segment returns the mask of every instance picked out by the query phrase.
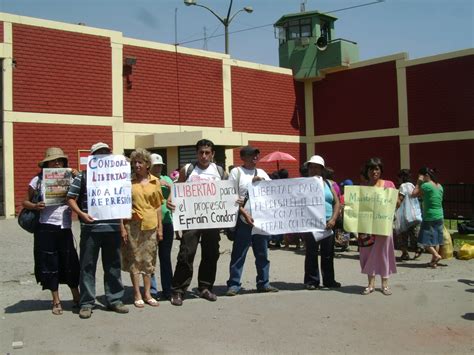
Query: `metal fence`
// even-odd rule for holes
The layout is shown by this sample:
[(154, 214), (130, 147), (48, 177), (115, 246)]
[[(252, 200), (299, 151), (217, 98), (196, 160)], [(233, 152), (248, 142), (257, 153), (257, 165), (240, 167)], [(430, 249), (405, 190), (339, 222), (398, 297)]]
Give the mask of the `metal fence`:
[(443, 186), (444, 190), (443, 202), (444, 216), (445, 219), (460, 220), (469, 220), (474, 219), (474, 184), (448, 184)]

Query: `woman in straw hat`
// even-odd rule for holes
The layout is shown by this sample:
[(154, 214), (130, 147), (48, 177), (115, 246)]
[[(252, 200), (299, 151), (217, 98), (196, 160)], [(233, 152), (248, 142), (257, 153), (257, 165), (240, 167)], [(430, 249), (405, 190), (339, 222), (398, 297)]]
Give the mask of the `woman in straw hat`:
[[(78, 284), (79, 280), (79, 262), (74, 243), (71, 227), (71, 211), (65, 203), (57, 205), (45, 206), (43, 192), (42, 171), (30, 180), (27, 196), (23, 202), (23, 208), (40, 211), (39, 225), (34, 233), (34, 249), (35, 275), (37, 282), (41, 284), (43, 288), (51, 291), (53, 304), (52, 311), (53, 315), (61, 315), (63, 311), (58, 290), (60, 284), (67, 284), (71, 290), (74, 304), (78, 306), (79, 298)], [(44, 159), (38, 163), (40, 168), (66, 168), (69, 160), (61, 148), (51, 147), (46, 150)], [(40, 192), (40, 202), (31, 202), (36, 191)]]

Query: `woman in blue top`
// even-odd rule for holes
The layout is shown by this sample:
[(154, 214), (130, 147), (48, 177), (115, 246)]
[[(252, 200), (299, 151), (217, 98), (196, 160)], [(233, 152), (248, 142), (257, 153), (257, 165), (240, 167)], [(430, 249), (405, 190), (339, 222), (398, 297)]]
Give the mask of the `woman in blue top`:
[[(306, 289), (313, 290), (319, 288), (320, 281), (320, 277), (318, 265), (318, 251), (321, 246), (320, 256), (321, 254), (321, 270), (324, 287), (333, 288), (339, 288), (341, 284), (335, 281), (334, 270), (334, 233), (322, 240), (316, 241), (312, 233), (305, 233), (304, 236), (306, 244), (305, 261), (305, 270), (304, 281)], [(326, 230), (333, 230), (340, 210), (340, 204), (336, 193), (328, 180), (324, 180), (326, 216)], [(325, 164), (324, 160), (321, 156), (315, 155), (306, 163), (309, 177), (317, 176), (321, 177), (325, 168)]]

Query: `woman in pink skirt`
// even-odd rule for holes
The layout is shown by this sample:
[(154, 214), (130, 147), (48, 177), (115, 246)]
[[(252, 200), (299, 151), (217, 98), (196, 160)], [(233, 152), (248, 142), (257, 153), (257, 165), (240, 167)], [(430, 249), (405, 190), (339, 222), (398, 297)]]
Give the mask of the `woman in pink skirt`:
[[(380, 275), (382, 284), (381, 292), (385, 295), (391, 295), (392, 291), (388, 286), (388, 279), (391, 274), (396, 272), (396, 268), (393, 237), (391, 236), (367, 235), (359, 234), (360, 258), (361, 272), (368, 275), (368, 286), (363, 290), (362, 294), (367, 295), (372, 293), (375, 289), (375, 279), (376, 275)], [(392, 181), (382, 180), (381, 176), (383, 172), (383, 166), (382, 161), (378, 158), (371, 158), (366, 163), (364, 169), (364, 176), (367, 180), (367, 186), (386, 188), (396, 188)]]

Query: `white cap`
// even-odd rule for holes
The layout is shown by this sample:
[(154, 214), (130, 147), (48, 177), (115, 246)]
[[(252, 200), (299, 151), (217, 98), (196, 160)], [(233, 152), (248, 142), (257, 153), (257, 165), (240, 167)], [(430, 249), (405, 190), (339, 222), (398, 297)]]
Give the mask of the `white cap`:
[(325, 167), (325, 163), (324, 159), (320, 156), (318, 155), (314, 155), (304, 164), (308, 165), (310, 163), (317, 164), (322, 166)]
[(163, 159), (162, 159), (161, 155), (154, 153), (152, 154), (151, 155), (151, 166), (156, 165), (165, 165), (167, 164), (163, 163)]
[(106, 148), (107, 149), (110, 151), (110, 148), (108, 144), (101, 142), (95, 143), (97, 144), (92, 145), (90, 152), (92, 154), (100, 149)]

